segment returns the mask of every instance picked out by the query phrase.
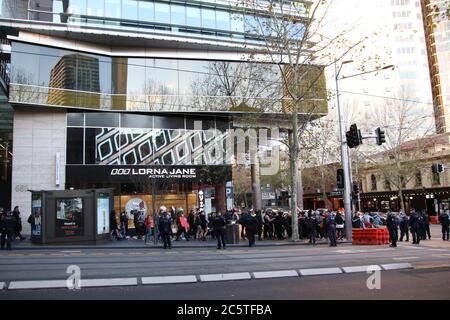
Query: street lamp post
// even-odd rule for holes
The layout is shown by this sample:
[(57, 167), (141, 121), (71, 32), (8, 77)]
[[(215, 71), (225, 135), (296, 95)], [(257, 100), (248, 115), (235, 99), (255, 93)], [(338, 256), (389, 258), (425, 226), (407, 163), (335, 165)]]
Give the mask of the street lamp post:
[(341, 150), (341, 159), (344, 175), (344, 199), (345, 221), (345, 225), (346, 237), (348, 241), (352, 241), (352, 226), (351, 195), (352, 190), (351, 173), (351, 165), (349, 161), (349, 150), (346, 139), (346, 135), (343, 116), (341, 109), (340, 103), (339, 80), (384, 70), (394, 68), (394, 66), (390, 65), (377, 69), (339, 78), (339, 75), (344, 65), (354, 62), (351, 60), (341, 62), (341, 66), (338, 69), (336, 61), (335, 64), (335, 78), (336, 86), (337, 104), (339, 123)]
[(349, 168), (349, 164), (348, 147), (346, 141), (346, 134), (344, 124), (343, 114), (341, 111), (340, 101), (339, 86), (339, 75), (343, 65), (353, 61), (344, 61), (338, 70), (337, 64), (335, 62), (335, 81), (336, 85), (337, 105), (339, 121), (339, 127), (341, 147), (341, 159), (344, 175), (344, 191), (343, 196), (344, 200), (345, 220), (345, 225), (346, 237), (348, 241), (352, 241), (352, 226), (351, 203), (351, 186)]

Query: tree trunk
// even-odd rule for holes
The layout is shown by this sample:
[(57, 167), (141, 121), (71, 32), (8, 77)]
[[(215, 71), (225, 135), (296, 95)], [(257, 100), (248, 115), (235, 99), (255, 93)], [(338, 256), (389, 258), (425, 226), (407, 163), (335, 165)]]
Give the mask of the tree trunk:
[(297, 171), (298, 175), (297, 180), (297, 206), (300, 210), (304, 210), (303, 191), (302, 175), (302, 171), (301, 166), (299, 158), (297, 164), (298, 169)]
[(404, 198), (402, 190), (402, 188), (399, 188), (398, 193), (400, 204), (400, 208), (403, 213), (406, 213), (404, 203)]

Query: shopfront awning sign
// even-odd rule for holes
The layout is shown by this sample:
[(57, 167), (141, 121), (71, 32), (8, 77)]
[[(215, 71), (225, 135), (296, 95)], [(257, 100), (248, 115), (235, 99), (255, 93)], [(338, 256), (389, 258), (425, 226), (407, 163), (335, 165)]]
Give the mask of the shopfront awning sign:
[(262, 200), (271, 200), (276, 199), (276, 195), (275, 192), (262, 192)]

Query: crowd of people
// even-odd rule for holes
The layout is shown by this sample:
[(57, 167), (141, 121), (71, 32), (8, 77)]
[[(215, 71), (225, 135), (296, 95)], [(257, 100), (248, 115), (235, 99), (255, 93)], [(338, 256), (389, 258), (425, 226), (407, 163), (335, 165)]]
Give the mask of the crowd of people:
[[(130, 238), (130, 233), (128, 229), (129, 220), (133, 217), (134, 227), (134, 236), (147, 242), (152, 239), (165, 243), (165, 247), (170, 248), (172, 241), (189, 241), (193, 239), (198, 241), (217, 240), (224, 238), (226, 225), (235, 224), (240, 226), (240, 236), (242, 240), (249, 240), (249, 246), (254, 246), (257, 238), (259, 241), (266, 240), (283, 240), (292, 237), (292, 213), (288, 210), (268, 209), (260, 211), (247, 210), (243, 211), (239, 209), (228, 211), (223, 214), (219, 212), (207, 214), (200, 210), (191, 210), (188, 214), (182, 208), (178, 208), (161, 206), (156, 218), (149, 214), (145, 217), (137, 212), (128, 213), (123, 209), (117, 221), (115, 209), (111, 213), (110, 223), (111, 233), (111, 239), (115, 238), (119, 240)], [(316, 240), (328, 239), (331, 246), (336, 246), (336, 241), (344, 238), (345, 219), (343, 213), (337, 212), (321, 212), (308, 210), (310, 211), (297, 211), (299, 239), (308, 239), (310, 244), (316, 244)], [(225, 241), (218, 241), (218, 248), (225, 248)], [(166, 242), (162, 236), (166, 236)], [(153, 228), (156, 223), (157, 228)]]

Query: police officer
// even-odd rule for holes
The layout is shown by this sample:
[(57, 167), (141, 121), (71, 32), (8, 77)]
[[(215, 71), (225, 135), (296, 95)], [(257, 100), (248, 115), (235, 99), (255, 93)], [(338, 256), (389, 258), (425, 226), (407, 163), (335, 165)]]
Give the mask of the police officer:
[(443, 211), (439, 217), (439, 222), (441, 223), (442, 229), (442, 238), (445, 242), (445, 240), (449, 240), (449, 231), (450, 219), (448, 211)]
[(3, 214), (2, 214), (0, 223), (1, 239), (1, 249), (5, 249), (5, 243), (6, 241), (6, 246), (8, 250), (11, 250), (11, 242), (14, 237), (16, 229), (17, 221), (13, 214), (13, 212), (9, 211)]
[(161, 216), (158, 223), (158, 227), (161, 237), (163, 241), (164, 249), (168, 249), (167, 248), (171, 249), (172, 248), (171, 241), (172, 229), (171, 231), (172, 222), (170, 217), (165, 206), (161, 206), (160, 209)]
[(217, 249), (222, 249), (220, 248), (226, 249), (225, 238), (225, 228), (226, 222), (224, 217), (222, 216), (221, 212), (218, 212), (212, 221), (213, 233), (214, 233), (216, 238), (217, 238)]
[(389, 211), (387, 215), (387, 217), (386, 222), (390, 237), (391, 244), (390, 247), (397, 247), (398, 231), (399, 222), (397, 217), (393, 212)]
[(315, 214), (310, 209), (309, 214), (307, 221), (308, 231), (309, 239), (309, 243), (315, 245), (316, 243), (316, 233), (318, 224), (318, 220)]
[(402, 242), (404, 237), (406, 236), (406, 241), (409, 242), (409, 230), (408, 232), (409, 219), (407, 215), (405, 213), (401, 212), (400, 215), (400, 233), (401, 231), (400, 240), (398, 241)]
[(326, 222), (327, 231), (330, 242), (330, 246), (333, 247), (337, 246), (336, 235), (336, 222), (335, 220), (336, 214), (337, 213), (333, 212), (327, 217)]
[(413, 244), (420, 244), (421, 237), (420, 233), (419, 214), (414, 210), (416, 209), (412, 209), (409, 221), (409, 226), (412, 234), (413, 240)]
[(425, 210), (423, 210), (422, 213), (424, 230), (423, 231), (423, 240), (426, 240), (428, 235), (428, 239), (431, 239), (430, 225), (430, 221), (429, 216)]
[(239, 223), (243, 225), (245, 227), (246, 235), (247, 238), (249, 242), (249, 247), (251, 247), (255, 245), (255, 235), (257, 231), (258, 227), (258, 222), (255, 213), (251, 214), (247, 212), (244, 216), (244, 217), (241, 218)]

